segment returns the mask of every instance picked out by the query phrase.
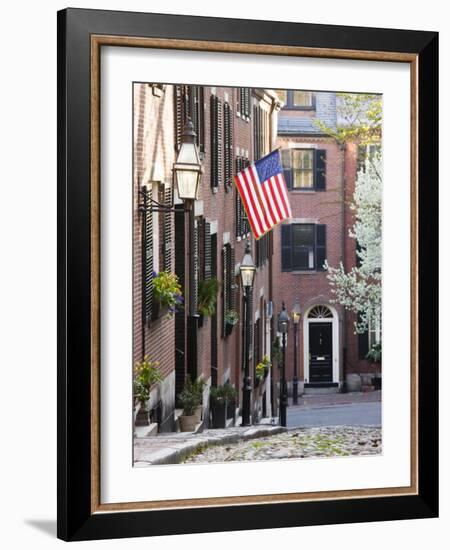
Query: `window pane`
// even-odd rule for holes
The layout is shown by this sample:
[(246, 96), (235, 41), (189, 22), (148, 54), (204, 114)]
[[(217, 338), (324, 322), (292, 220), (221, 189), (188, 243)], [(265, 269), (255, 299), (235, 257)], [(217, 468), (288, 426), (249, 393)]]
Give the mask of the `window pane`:
[(293, 102), (294, 106), (301, 107), (311, 107), (312, 105), (312, 92), (293, 91)]
[(275, 90), (280, 100), (285, 104), (287, 103), (287, 91), (285, 90)]
[(293, 260), (293, 270), (303, 270), (314, 269), (314, 225), (308, 224), (296, 224), (292, 226), (293, 250), (292, 258)]
[(314, 183), (313, 172), (313, 158), (314, 150), (292, 150), (293, 174), (293, 184), (294, 188), (308, 187), (312, 188)]
[(293, 242), (294, 246), (314, 246), (314, 225), (310, 224), (294, 224), (293, 227)]

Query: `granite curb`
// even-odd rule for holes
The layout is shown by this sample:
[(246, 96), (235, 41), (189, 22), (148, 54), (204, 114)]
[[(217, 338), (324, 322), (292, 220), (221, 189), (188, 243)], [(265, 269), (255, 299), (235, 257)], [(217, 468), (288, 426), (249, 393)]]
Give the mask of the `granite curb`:
[(144, 438), (140, 438), (135, 448), (135, 456), (134, 467), (143, 467), (153, 465), (161, 465), (178, 464), (194, 453), (199, 451), (204, 448), (216, 445), (221, 445), (232, 444), (257, 438), (270, 436), (289, 431), (288, 428), (277, 426), (270, 426), (258, 427), (254, 426), (248, 429), (242, 428), (234, 430), (230, 433), (226, 433), (227, 430), (217, 430), (221, 433), (211, 433), (215, 430), (208, 430), (200, 434), (192, 434), (190, 437), (186, 434), (177, 434)]

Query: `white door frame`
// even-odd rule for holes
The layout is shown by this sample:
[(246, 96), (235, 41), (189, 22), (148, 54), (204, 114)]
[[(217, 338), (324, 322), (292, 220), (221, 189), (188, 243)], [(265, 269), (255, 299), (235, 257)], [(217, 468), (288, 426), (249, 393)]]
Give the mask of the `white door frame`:
[[(332, 383), (339, 383), (339, 323), (338, 314), (335, 308), (327, 304), (315, 304), (307, 309), (303, 316), (303, 332), (304, 366), (304, 382), (309, 384), (309, 323), (324, 323), (328, 322), (332, 324), (332, 352), (333, 356), (332, 367)], [(327, 318), (315, 318), (309, 319), (308, 316), (311, 310), (317, 306), (324, 306), (330, 309), (333, 315), (333, 319)]]

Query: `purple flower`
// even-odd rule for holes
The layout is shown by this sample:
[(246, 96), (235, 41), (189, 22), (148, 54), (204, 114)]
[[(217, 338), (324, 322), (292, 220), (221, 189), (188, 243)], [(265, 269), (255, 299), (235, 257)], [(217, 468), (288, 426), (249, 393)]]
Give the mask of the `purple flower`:
[(159, 275), (154, 271), (152, 273), (152, 277), (155, 278)]

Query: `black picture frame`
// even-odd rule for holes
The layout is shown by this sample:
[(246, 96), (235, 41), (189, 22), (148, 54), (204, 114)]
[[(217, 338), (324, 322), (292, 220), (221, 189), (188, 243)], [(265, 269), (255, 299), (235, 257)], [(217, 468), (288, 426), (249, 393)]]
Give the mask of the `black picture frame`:
[[(58, 537), (65, 540), (80, 540), (267, 528), (436, 517), (438, 513), (438, 173), (438, 33), (432, 32), (183, 16), (80, 9), (66, 9), (58, 13), (58, 473)], [(96, 513), (92, 511), (92, 486), (96, 481), (92, 463), (91, 359), (94, 351), (91, 336), (91, 211), (91, 39), (93, 35), (154, 38), (313, 48), (355, 52), (392, 52), (415, 55), (417, 59), (417, 122), (419, 139), (417, 152), (418, 232), (418, 365), (427, 367), (418, 369), (418, 490), (416, 495), (369, 498), (350, 498), (310, 501), (145, 510)]]

